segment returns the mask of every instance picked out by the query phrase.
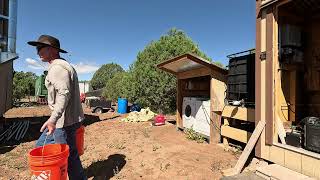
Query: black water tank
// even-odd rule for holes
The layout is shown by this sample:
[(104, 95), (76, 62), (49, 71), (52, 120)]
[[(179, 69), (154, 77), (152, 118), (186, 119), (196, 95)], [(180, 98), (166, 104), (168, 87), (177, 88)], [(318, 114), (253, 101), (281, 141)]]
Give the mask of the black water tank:
[(319, 153), (320, 153), (320, 119), (317, 117), (308, 117), (303, 120), (305, 122), (304, 129), (304, 144), (306, 149), (312, 151)]
[[(229, 63), (228, 67), (229, 67), (227, 83), (228, 83), (227, 92), (227, 99), (232, 101), (236, 100), (236, 101), (244, 99), (245, 104), (250, 105), (254, 105), (255, 99), (255, 55), (254, 50), (249, 50), (251, 51), (247, 51), (227, 56), (229, 57)], [(237, 55), (245, 53), (247, 54), (245, 55), (237, 56)]]

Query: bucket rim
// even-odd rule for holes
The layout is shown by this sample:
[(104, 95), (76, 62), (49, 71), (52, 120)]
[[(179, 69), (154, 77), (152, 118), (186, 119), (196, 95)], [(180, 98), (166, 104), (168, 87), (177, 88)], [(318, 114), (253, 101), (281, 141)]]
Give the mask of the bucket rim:
[[(31, 150), (30, 150), (28, 154), (30, 158), (36, 159), (51, 158), (59, 157), (60, 156), (67, 153), (69, 156), (69, 146), (66, 144), (45, 144), (47, 145), (37, 147)], [(54, 145), (61, 145), (59, 146), (64, 145), (66, 147), (65, 150), (57, 154), (53, 155), (41, 156), (37, 156), (31, 155), (31, 152), (33, 152), (44, 147), (48, 146), (52, 146)]]

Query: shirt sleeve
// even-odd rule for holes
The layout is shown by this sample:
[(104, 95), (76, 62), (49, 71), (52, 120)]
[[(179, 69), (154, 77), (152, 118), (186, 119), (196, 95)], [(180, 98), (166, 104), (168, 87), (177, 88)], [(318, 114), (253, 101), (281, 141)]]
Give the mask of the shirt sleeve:
[(62, 115), (66, 108), (71, 95), (70, 90), (70, 77), (69, 73), (66, 69), (59, 65), (53, 65), (49, 71), (48, 74), (48, 79), (53, 86), (54, 88), (56, 97), (55, 98), (55, 103), (53, 107), (53, 110), (49, 119), (49, 121), (55, 124), (56, 124), (58, 119), (61, 118)]

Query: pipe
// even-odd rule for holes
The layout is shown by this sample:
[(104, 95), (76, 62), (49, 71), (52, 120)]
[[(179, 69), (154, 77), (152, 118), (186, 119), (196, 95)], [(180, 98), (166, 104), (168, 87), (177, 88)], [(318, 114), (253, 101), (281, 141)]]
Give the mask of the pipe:
[(8, 25), (9, 23), (8, 32), (8, 52), (15, 53), (16, 53), (16, 38), (17, 20), (17, 0), (9, 0), (9, 20)]

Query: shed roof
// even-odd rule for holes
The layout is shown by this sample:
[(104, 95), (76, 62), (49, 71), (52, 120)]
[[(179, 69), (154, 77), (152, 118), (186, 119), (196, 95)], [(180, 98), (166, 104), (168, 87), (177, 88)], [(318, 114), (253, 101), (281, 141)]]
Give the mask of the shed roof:
[(157, 67), (163, 70), (176, 75), (181, 72), (184, 72), (205, 67), (220, 73), (223, 74), (227, 74), (227, 70), (216, 65), (198, 56), (193, 54), (188, 53), (180, 56), (175, 57), (159, 64), (158, 63)]

